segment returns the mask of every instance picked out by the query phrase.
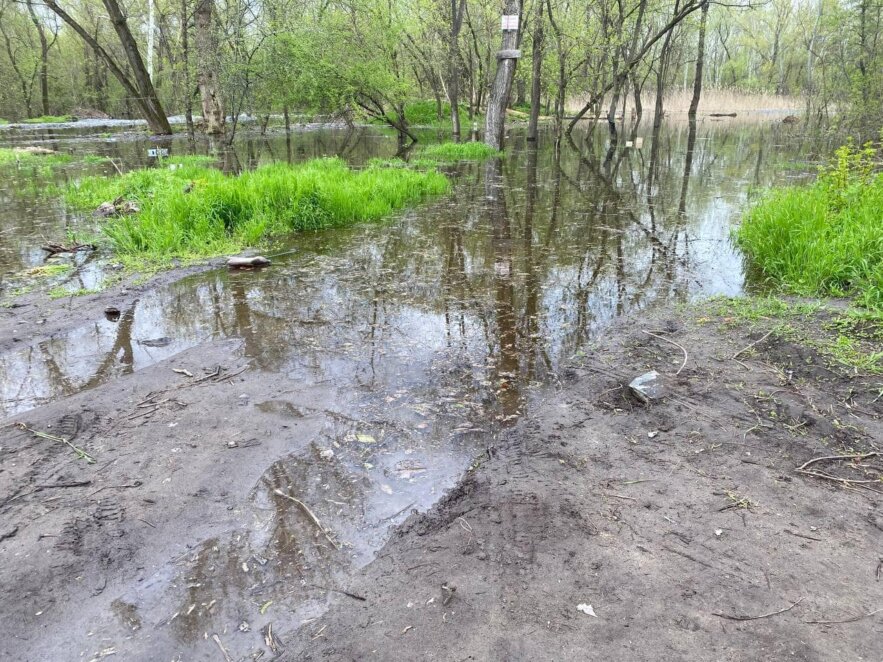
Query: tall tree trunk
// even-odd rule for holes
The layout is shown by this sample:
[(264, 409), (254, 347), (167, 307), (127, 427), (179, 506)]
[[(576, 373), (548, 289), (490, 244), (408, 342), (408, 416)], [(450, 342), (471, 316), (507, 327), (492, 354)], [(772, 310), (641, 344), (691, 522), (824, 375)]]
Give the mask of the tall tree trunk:
[(448, 75), (447, 90), (451, 111), (452, 133), (455, 139), (459, 139), (461, 132), (461, 126), (459, 108), (460, 58), (459, 47), (459, 35), (462, 25), (465, 8), (465, 0), (451, 0), (451, 27), (448, 46)]
[(536, 22), (533, 33), (532, 54), (531, 104), (530, 115), (527, 136), (527, 140), (536, 142), (538, 133), (538, 121), (541, 103), (541, 81), (544, 43), (544, 21), (543, 12), (545, 0), (539, 0), (537, 9)]
[(193, 121), (193, 89), (190, 66), (190, 51), (189, 44), (190, 16), (188, 8), (187, 0), (181, 0), (180, 13), (179, 21), (180, 25), (181, 59), (183, 67), (184, 89), (184, 105), (185, 119), (188, 136), (191, 141), (195, 138), (195, 133)]
[[(518, 39), (518, 29), (503, 31), (500, 50), (497, 55), (497, 69), (487, 106), (485, 133), (485, 143), (495, 149), (502, 149), (505, 127), (505, 114), (517, 61), (516, 47)], [(505, 7), (505, 15), (517, 17), (520, 25), (520, 6), (518, 0), (506, 0)]]
[(707, 23), (707, 19), (709, 8), (709, 0), (702, 5), (697, 50), (697, 56), (694, 80), (693, 93), (688, 113), (688, 117), (691, 122), (695, 123), (702, 90), (705, 49), (705, 43)]
[(218, 86), (216, 73), (218, 69), (217, 46), (215, 41), (212, 18), (214, 9), (214, 0), (199, 0), (195, 14), (197, 61), (197, 75), (198, 85), (200, 92), (205, 134), (221, 136), (225, 133), (225, 117), (221, 94)]
[(36, 14), (32, 2), (28, 0), (27, 4), (28, 10), (31, 20), (37, 31), (40, 44), (40, 73), (39, 77), (40, 83), (42, 111), (44, 115), (50, 115), (48, 84), (48, 66), (49, 44), (45, 32), (45, 27)]
[(126, 62), (131, 70), (134, 80), (129, 77), (105, 49), (69, 14), (57, 4), (56, 0), (44, 0), (46, 6), (58, 16), (80, 36), (106, 64), (125, 90), (127, 99), (135, 100), (151, 131), (158, 135), (171, 135), (172, 131), (170, 125), (147, 72), (136, 43), (130, 31), (121, 9), (116, 0), (102, 0), (126, 56)]

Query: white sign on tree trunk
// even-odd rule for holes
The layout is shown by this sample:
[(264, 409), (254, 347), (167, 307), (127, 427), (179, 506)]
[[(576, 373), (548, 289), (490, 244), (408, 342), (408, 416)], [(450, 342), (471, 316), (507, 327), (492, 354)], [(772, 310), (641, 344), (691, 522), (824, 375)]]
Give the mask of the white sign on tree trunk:
[(503, 15), (501, 21), (501, 30), (506, 31), (518, 31), (519, 19), (518, 15)]

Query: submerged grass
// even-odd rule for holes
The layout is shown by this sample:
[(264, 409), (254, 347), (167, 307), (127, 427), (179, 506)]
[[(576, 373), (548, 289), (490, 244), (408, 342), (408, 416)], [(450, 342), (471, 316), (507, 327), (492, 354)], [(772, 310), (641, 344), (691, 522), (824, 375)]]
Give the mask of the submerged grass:
[(817, 181), (812, 185), (780, 188), (771, 191), (749, 211), (736, 233), (737, 242), (751, 260), (751, 265), (768, 281), (784, 290), (802, 295), (851, 296), (860, 304), (872, 309), (883, 310), (883, 175), (873, 172), (878, 156), (876, 150), (868, 146), (859, 150), (847, 146), (838, 150), (833, 164), (821, 172)]
[(93, 209), (103, 202), (120, 198), (137, 202), (141, 213), (109, 219), (102, 227), (102, 232), (119, 254), (138, 255), (163, 262), (175, 257), (187, 259), (233, 252), (294, 231), (317, 230), (365, 221), (376, 221), (405, 206), (449, 190), (448, 178), (434, 170), (422, 171), (371, 167), (360, 171), (352, 170), (340, 159), (317, 159), (298, 165), (272, 164), (235, 176), (227, 176), (217, 170), (206, 167), (204, 159), (190, 157), (167, 161), (172, 167), (136, 170), (114, 178), (88, 177), (66, 192), (69, 203), (81, 209)]
[(445, 143), (428, 145), (418, 148), (420, 157), (439, 161), (480, 160), (501, 156), (502, 152), (480, 142), (469, 142), (457, 143), (449, 142)]

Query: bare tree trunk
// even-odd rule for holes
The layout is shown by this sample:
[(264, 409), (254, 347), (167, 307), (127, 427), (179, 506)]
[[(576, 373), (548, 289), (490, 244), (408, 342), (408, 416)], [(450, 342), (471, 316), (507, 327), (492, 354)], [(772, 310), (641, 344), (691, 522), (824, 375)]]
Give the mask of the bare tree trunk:
[(111, 56), (74, 18), (58, 5), (55, 0), (44, 0), (46, 7), (50, 9), (79, 35), (105, 63), (124, 88), (128, 100), (134, 98), (152, 133), (159, 135), (171, 135), (172, 130), (145, 67), (136, 42), (129, 29), (126, 20), (116, 0), (102, 0), (126, 57), (126, 62), (131, 70), (134, 80), (125, 73)]
[(40, 82), (42, 111), (44, 115), (50, 115), (49, 103), (48, 80), (48, 66), (49, 44), (45, 32), (45, 27), (36, 14), (32, 2), (28, 0), (27, 5), (28, 10), (31, 20), (37, 31), (40, 44), (40, 74), (39, 78)]
[(541, 103), (541, 81), (544, 41), (544, 19), (543, 14), (544, 0), (539, 0), (537, 9), (536, 22), (533, 34), (532, 55), (531, 105), (527, 137), (528, 141), (536, 141), (538, 134), (538, 121)]
[(181, 11), (179, 19), (180, 24), (181, 58), (183, 64), (184, 90), (184, 103), (185, 119), (189, 140), (195, 139), (195, 133), (193, 121), (193, 89), (190, 68), (189, 30), (190, 16), (188, 11), (187, 0), (181, 0)]
[(697, 56), (693, 90), (693, 94), (689, 108), (688, 117), (691, 122), (695, 123), (702, 90), (706, 32), (709, 7), (709, 1), (706, 0), (702, 7), (701, 12), (697, 51)]
[(205, 133), (209, 135), (223, 136), (225, 132), (225, 117), (221, 94), (218, 86), (216, 73), (218, 69), (217, 54), (217, 45), (215, 41), (212, 20), (214, 8), (214, 0), (199, 0), (195, 13), (197, 64), (197, 79), (201, 97), (201, 102)]
[(465, 0), (451, 0), (451, 29), (449, 37), (448, 52), (449, 61), (447, 90), (451, 111), (452, 133), (455, 139), (459, 139), (461, 132), (461, 126), (459, 108), (459, 85), (461, 73), (460, 68), (459, 37), (465, 10)]
[[(502, 149), (505, 126), (505, 113), (516, 66), (518, 54), (516, 48), (518, 37), (518, 29), (502, 31), (501, 49), (497, 54), (497, 69), (487, 106), (485, 133), (485, 143), (496, 149)], [(505, 16), (515, 16), (520, 24), (520, 6), (518, 0), (506, 0), (505, 9)]]

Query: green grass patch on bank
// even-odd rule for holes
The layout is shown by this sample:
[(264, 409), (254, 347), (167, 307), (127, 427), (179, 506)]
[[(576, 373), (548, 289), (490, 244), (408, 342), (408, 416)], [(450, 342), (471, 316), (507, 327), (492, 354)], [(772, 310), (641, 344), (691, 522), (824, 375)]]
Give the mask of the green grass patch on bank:
[(234, 176), (228, 176), (191, 158), (163, 162), (175, 166), (132, 171), (120, 177), (88, 177), (67, 191), (67, 202), (79, 209), (92, 210), (102, 203), (120, 198), (137, 203), (141, 212), (107, 219), (100, 230), (118, 253), (145, 256), (163, 261), (176, 257), (186, 259), (234, 252), (295, 231), (316, 230), (381, 219), (396, 210), (449, 190), (449, 180), (435, 170), (424, 171), (372, 167), (362, 170), (351, 170), (341, 159), (318, 159), (295, 165), (276, 163)]
[(77, 117), (70, 115), (55, 116), (49, 115), (35, 117), (22, 120), (22, 123), (27, 124), (38, 124), (61, 123), (66, 123), (76, 121)]
[(751, 208), (736, 233), (736, 241), (750, 259), (750, 267), (767, 281), (783, 290), (802, 295), (841, 296), (854, 297), (859, 304), (874, 309), (883, 309), (883, 175), (873, 171), (879, 155), (872, 147), (857, 149), (848, 146), (838, 149), (832, 165), (822, 170), (816, 182), (810, 185), (772, 189)]

